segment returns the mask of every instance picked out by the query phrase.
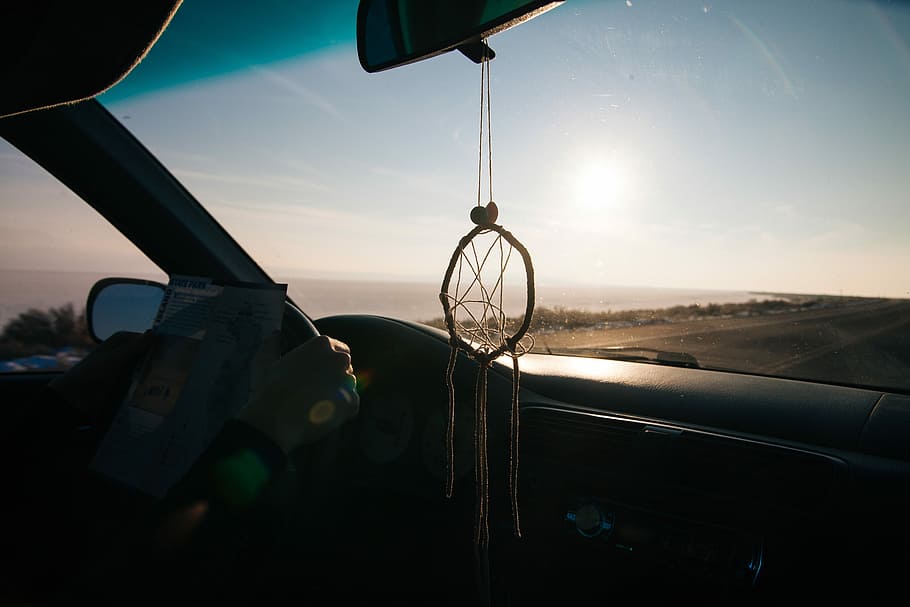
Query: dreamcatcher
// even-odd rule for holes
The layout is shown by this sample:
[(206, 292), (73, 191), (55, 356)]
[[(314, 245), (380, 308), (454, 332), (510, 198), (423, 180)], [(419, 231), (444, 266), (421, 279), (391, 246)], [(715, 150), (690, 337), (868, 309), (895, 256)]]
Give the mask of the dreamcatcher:
[[(455, 391), (453, 377), (458, 351), (463, 352), (478, 363), (474, 410), (474, 475), (477, 501), (474, 536), (475, 544), (485, 550), (489, 543), (489, 467), (487, 459), (487, 376), (489, 368), (496, 359), (506, 355), (512, 359), (513, 381), (509, 428), (509, 491), (514, 533), (521, 536), (518, 503), (519, 371), (518, 358), (533, 347), (533, 339), (528, 331), (534, 309), (535, 295), (533, 266), (527, 249), (508, 231), (496, 223), (499, 213), (492, 194), (492, 165), (490, 117), (490, 78), (489, 55), (485, 52), (481, 65), (480, 132), (478, 171), (477, 205), (471, 210), (470, 218), (477, 225), (460, 240), (451, 258), (442, 283), (440, 296), (450, 340), (451, 352), (446, 374), (449, 402), (446, 441), (446, 496), (452, 498), (454, 486)], [(517, 257), (523, 264), (526, 292), (526, 303), (521, 320), (509, 320), (504, 309), (505, 278), (511, 263), (517, 263)], [(481, 205), (484, 135), (484, 117), (486, 125), (489, 190), (489, 199), (486, 205)], [(492, 284), (484, 279), (492, 274)]]

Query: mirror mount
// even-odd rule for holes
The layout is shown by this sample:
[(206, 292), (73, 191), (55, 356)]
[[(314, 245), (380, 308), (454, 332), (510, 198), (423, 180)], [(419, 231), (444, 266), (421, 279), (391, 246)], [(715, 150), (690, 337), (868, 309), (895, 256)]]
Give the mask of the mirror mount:
[(466, 57), (478, 65), (483, 61), (485, 57), (491, 60), (495, 58), (496, 54), (483, 39), (477, 39), (466, 42), (456, 48)]

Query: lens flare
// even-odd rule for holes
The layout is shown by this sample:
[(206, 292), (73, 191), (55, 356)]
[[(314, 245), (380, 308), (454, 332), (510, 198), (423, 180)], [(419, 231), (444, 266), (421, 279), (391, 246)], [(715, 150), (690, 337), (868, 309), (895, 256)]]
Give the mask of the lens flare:
[(214, 482), (217, 493), (230, 507), (243, 509), (251, 504), (260, 493), (270, 476), (269, 469), (257, 453), (250, 449), (244, 449), (219, 462), (215, 467), (214, 474)]
[(210, 508), (208, 502), (200, 500), (178, 510), (169, 516), (161, 525), (158, 530), (156, 539), (160, 547), (174, 547), (185, 544), (202, 521)]
[(335, 411), (335, 404), (328, 400), (323, 400), (315, 403), (310, 410), (308, 415), (310, 423), (314, 425), (321, 425), (327, 423), (334, 417)]

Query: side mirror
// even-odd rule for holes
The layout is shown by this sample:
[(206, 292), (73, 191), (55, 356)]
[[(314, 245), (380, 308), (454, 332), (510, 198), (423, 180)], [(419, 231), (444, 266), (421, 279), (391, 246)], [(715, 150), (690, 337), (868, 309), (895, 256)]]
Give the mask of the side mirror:
[(151, 328), (165, 292), (165, 285), (156, 282), (129, 278), (107, 278), (99, 281), (93, 286), (89, 294), (86, 307), (86, 320), (89, 333), (95, 341), (100, 343), (118, 331), (143, 332)]
[(360, 63), (367, 72), (376, 72), (432, 57), (457, 48), (478, 64), (485, 54), (492, 59), (492, 53), (481, 43), (482, 39), (520, 24), (562, 3), (563, 0), (361, 0), (357, 17), (357, 44)]

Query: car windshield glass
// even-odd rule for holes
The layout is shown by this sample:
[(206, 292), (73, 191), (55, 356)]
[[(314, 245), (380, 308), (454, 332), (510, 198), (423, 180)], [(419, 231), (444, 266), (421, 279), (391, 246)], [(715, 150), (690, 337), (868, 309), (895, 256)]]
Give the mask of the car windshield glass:
[[(502, 223), (525, 243), (534, 258), (537, 280), (536, 350), (684, 365), (910, 391), (910, 171), (910, 7), (900, 3), (854, 1), (658, 2), (573, 0), (532, 21), (491, 38), (493, 187)], [(374, 313), (441, 326), (438, 292), (444, 270), (459, 238), (472, 227), (467, 215), (477, 196), (480, 67), (456, 52), (379, 74), (366, 74), (358, 64), (354, 38), (356, 2), (303, 3), (293, 35), (281, 30), (268, 50), (253, 51), (274, 27), (248, 18), (245, 29), (229, 27), (209, 3), (186, 3), (145, 61), (122, 83), (100, 98), (107, 108), (144, 142), (275, 279), (289, 283), (291, 297), (314, 317), (340, 313)], [(506, 312), (519, 316), (524, 307), (523, 285), (506, 292)]]

